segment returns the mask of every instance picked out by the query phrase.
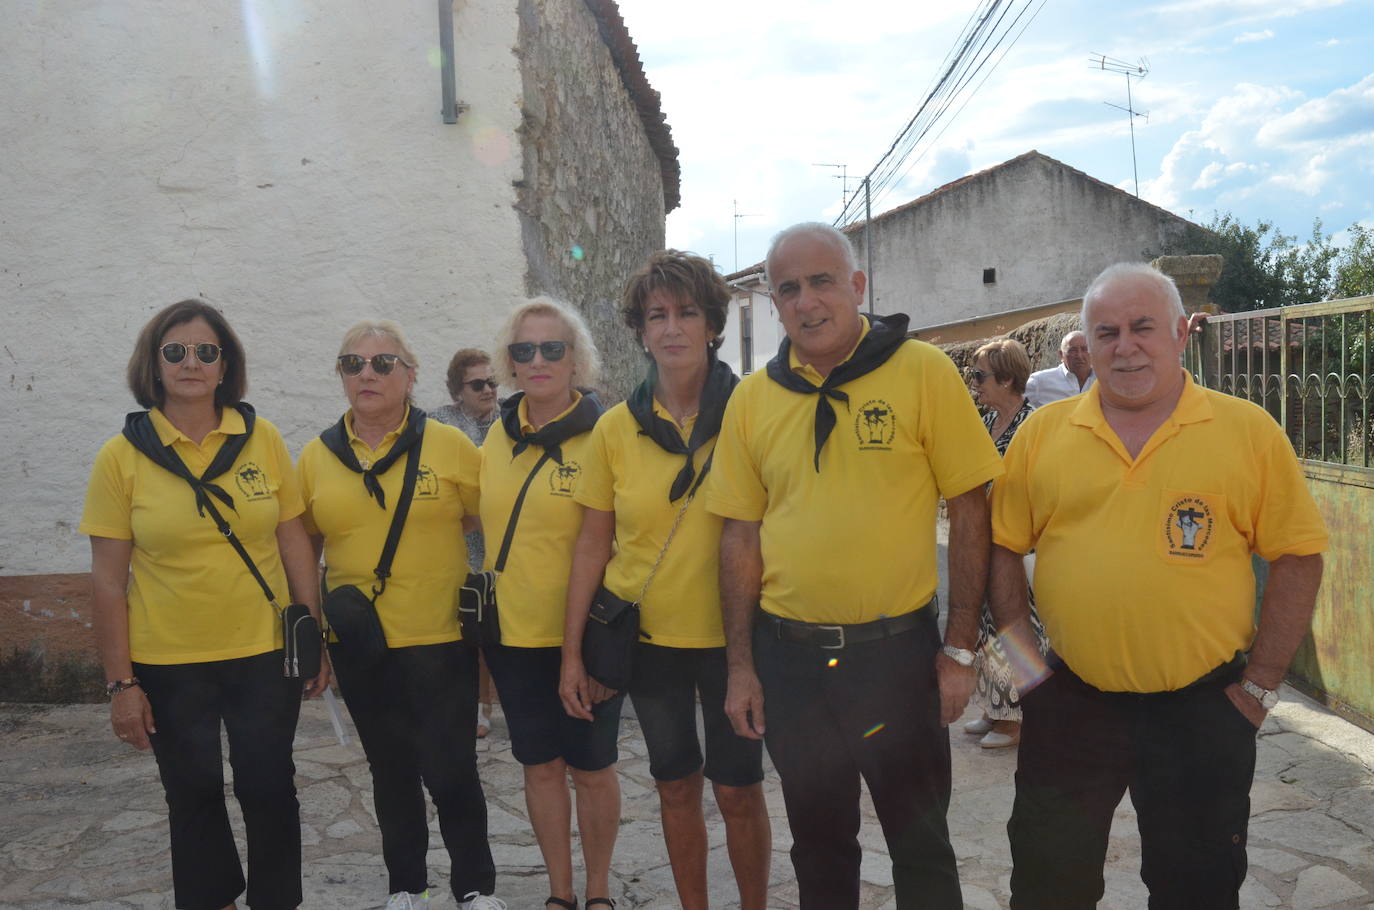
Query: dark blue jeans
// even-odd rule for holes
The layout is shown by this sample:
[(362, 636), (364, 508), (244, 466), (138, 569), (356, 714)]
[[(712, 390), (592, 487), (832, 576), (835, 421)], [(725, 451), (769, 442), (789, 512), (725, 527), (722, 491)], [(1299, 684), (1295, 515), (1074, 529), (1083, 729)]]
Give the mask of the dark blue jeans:
[(1240, 661), (1224, 665), (1185, 689), (1163, 693), (1107, 693), (1089, 686), (1059, 661), (1047, 681), (1022, 697), (1023, 719), (1013, 812), (1008, 827), (1013, 860), (1011, 907), (1017, 910), (1085, 910), (1095, 907), (1104, 894), (1103, 868), (1113, 813), (1128, 789), (1136, 811), (1141, 841), (1141, 875), (1150, 892), (1149, 910), (1234, 910), (1245, 874), (1250, 789), (1255, 769), (1256, 729), (1230, 702), (1223, 689), (1240, 675)]
[(451, 886), (459, 901), (469, 892), (493, 893), (496, 873), (487, 836), (487, 809), (476, 766), (475, 735), (477, 692), (477, 651), (456, 642), (392, 649), (376, 666), (361, 666), (340, 643), (329, 646), (334, 670), (372, 771), (375, 806), (389, 878), (389, 892), (421, 892), (428, 888), (426, 858), (429, 834), (423, 788), (427, 788), (436, 807), (442, 839), (451, 860)]
[(803, 910), (843, 910), (858, 907), (861, 850), (857, 837), (860, 826), (860, 778), (868, 787), (890, 852), (898, 909), (962, 910), (963, 902), (946, 820), (951, 790), (951, 758), (948, 731), (939, 724), (940, 705), (934, 658), (941, 644), (934, 605), (923, 608), (925, 623), (889, 638), (834, 650), (777, 640), (769, 623), (757, 625), (753, 638), (754, 659), (765, 697), (766, 746), (779, 774), (794, 844), (791, 853)]
[(294, 909), (302, 900), (299, 810), (294, 783), (292, 745), (299, 712), (302, 680), (283, 678), (281, 650), (245, 658), (179, 665), (132, 665), (149, 700), (157, 732), (150, 737), (168, 804), (175, 905), (186, 910), (218, 910), (236, 900), (246, 885), (225, 805), (220, 724), (227, 733), (234, 792), (243, 813), (248, 855), (247, 903), (256, 910)]

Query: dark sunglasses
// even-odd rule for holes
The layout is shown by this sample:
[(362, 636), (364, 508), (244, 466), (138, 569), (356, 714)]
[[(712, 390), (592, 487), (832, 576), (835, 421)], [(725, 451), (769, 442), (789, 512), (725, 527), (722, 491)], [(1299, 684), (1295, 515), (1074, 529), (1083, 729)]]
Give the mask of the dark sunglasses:
[(184, 360), (189, 352), (193, 350), (197, 359), (204, 364), (213, 364), (220, 359), (222, 350), (221, 346), (211, 343), (201, 343), (190, 346), (176, 342), (163, 344), (159, 350), (164, 360), (171, 364), (179, 364)]
[(398, 363), (407, 367), (412, 366), (398, 355), (390, 353), (380, 353), (367, 358), (357, 354), (348, 354), (340, 355), (337, 359), (340, 372), (347, 376), (356, 376), (362, 373), (364, 365), (370, 363), (375, 374), (383, 376), (391, 374)]
[(979, 370), (970, 370), (969, 375), (973, 382), (981, 384), (992, 375)]
[(479, 393), (488, 388), (495, 390), (498, 386), (497, 382), (493, 379), (474, 379), (461, 383), (475, 393)]
[(537, 350), (547, 362), (560, 360), (564, 357), (569, 344), (562, 341), (546, 341), (537, 344), (530, 342), (519, 342), (508, 345), (508, 353), (516, 363), (530, 363), (533, 359)]

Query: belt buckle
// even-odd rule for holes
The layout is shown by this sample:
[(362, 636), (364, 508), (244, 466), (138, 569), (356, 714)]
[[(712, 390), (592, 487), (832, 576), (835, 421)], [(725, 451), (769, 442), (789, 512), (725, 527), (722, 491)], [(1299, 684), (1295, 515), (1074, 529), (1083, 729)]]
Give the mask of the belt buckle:
[(845, 648), (845, 630), (843, 625), (819, 625), (815, 628), (827, 630), (833, 630), (837, 633), (838, 639), (838, 643), (834, 644), (822, 644), (818, 646), (822, 649), (831, 650), (836, 650)]

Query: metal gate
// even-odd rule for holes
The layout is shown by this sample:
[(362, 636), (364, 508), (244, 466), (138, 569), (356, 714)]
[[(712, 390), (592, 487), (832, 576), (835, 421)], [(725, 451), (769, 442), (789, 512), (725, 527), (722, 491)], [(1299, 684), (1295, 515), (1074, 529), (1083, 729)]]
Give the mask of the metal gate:
[[(1191, 338), (1183, 362), (1199, 384), (1249, 400), (1265, 408), (1284, 427), (1302, 463), (1311, 490), (1330, 531), (1330, 547), (1311, 629), (1291, 667), (1288, 681), (1363, 727), (1374, 731), (1374, 424), (1371, 420), (1371, 345), (1374, 341), (1374, 296), (1212, 316), (1203, 335)], [(1262, 589), (1264, 563), (1256, 559)]]

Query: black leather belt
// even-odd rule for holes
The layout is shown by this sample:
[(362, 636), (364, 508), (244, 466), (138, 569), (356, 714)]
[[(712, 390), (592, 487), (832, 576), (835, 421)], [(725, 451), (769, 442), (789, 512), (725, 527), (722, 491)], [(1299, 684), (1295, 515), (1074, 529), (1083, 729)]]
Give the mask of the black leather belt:
[(896, 617), (884, 618), (861, 624), (824, 624), (803, 622), (780, 617), (759, 610), (760, 624), (779, 640), (830, 650), (834, 650), (891, 637), (910, 631), (929, 620), (925, 610), (933, 605), (933, 600), (914, 611)]

